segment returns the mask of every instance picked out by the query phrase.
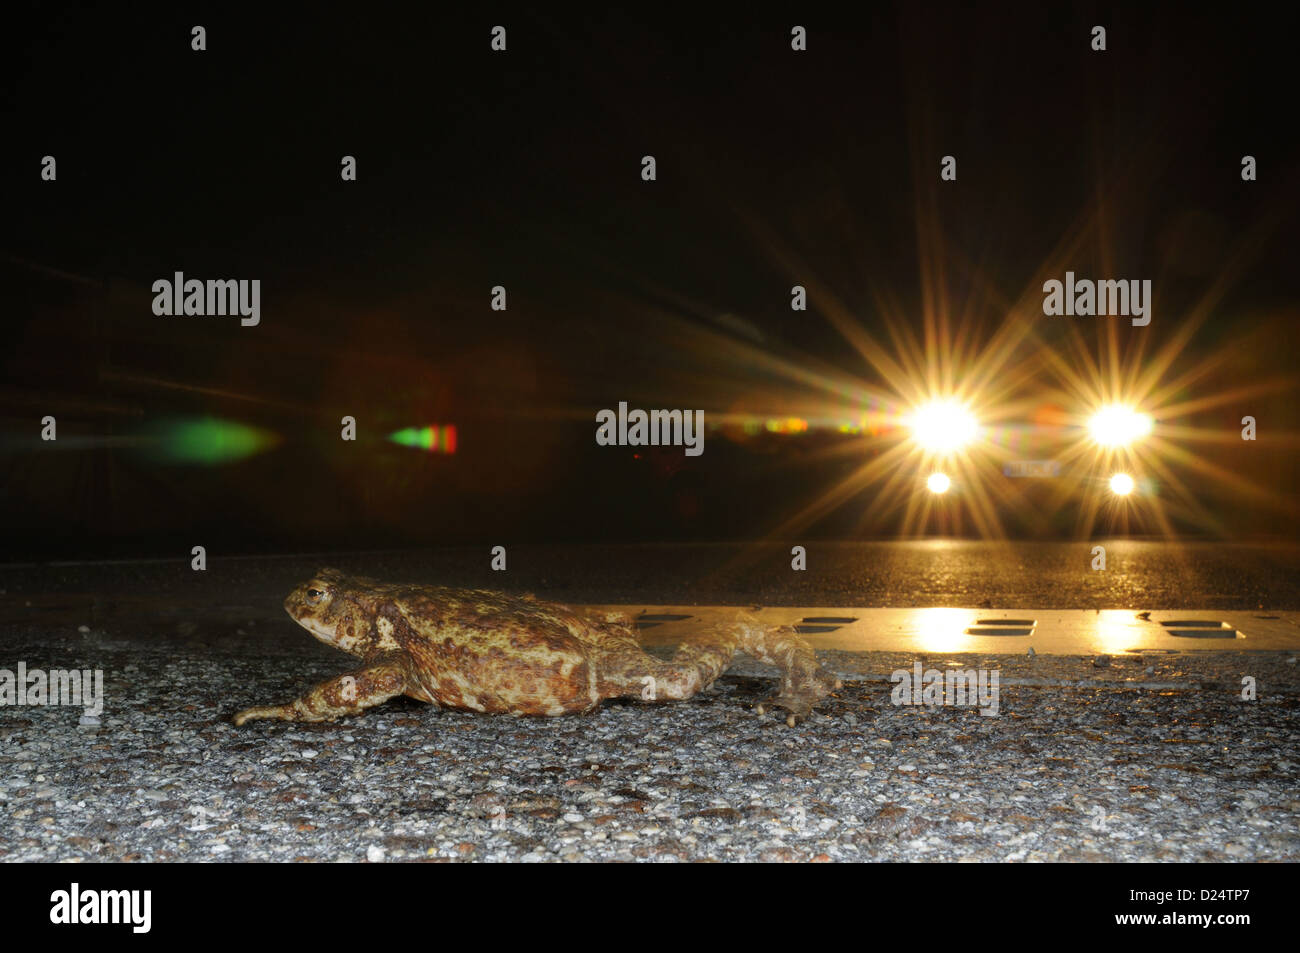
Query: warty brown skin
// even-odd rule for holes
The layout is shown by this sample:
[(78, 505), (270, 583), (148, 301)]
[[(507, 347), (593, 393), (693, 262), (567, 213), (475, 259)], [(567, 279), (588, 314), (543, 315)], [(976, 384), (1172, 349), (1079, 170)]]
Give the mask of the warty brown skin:
[(561, 605), (489, 590), (387, 584), (327, 568), (289, 594), (284, 606), (292, 618), (322, 641), (360, 658), (361, 667), (325, 682), (289, 704), (247, 708), (233, 717), (237, 726), (252, 720), (331, 721), (403, 695), (448, 708), (517, 715), (559, 715), (591, 711), (607, 698), (631, 697), (653, 702), (688, 698), (707, 687), (727, 668), (740, 650), (780, 669), (781, 690), (757, 708), (761, 715), (768, 706), (786, 709), (790, 726), (807, 717), (815, 703), (841, 684), (817, 662), (811, 647), (788, 627), (765, 626), (747, 615), (725, 626), (711, 627), (665, 662), (645, 653), (638, 643), (631, 618), (620, 614), (594, 620)]

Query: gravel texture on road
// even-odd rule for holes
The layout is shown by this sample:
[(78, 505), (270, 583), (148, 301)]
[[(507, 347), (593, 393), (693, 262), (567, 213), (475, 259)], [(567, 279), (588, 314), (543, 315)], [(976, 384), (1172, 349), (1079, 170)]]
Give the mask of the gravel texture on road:
[[(229, 723), (240, 707), (286, 701), (350, 667), (351, 659), (312, 640), (280, 608), (285, 594), (322, 564), (396, 581), (504, 587), (572, 603), (963, 606), (1300, 608), (1298, 547), (1124, 542), (1109, 544), (1109, 572), (1090, 573), (1084, 544), (899, 543), (810, 545), (808, 573), (793, 573), (780, 551), (753, 554), (741, 547), (511, 547), (509, 573), (492, 573), (478, 550), (212, 559), (206, 572), (192, 572), (186, 560), (2, 568), (0, 577), (0, 667), (102, 669), (106, 702), (97, 724), (81, 725), (79, 708), (0, 707), (0, 811), (8, 820), (0, 860), (369, 860), (1300, 860), (1300, 682), (1295, 653), (1146, 653), (1107, 657), (823, 653), (847, 684), (796, 729), (752, 707), (772, 690), (771, 671), (746, 661), (695, 700), (661, 705), (608, 704), (588, 716), (525, 720), (443, 711), (403, 698), (334, 724)], [(925, 668), (982, 668), (1000, 673), (998, 715), (985, 717), (977, 708), (893, 705), (890, 675), (921, 661)], [(1245, 676), (1256, 679), (1257, 700), (1241, 700)]]
[[(827, 653), (824, 660), (848, 680), (812, 720), (793, 729), (752, 709), (774, 686), (748, 661), (695, 700), (662, 705), (608, 704), (591, 715), (532, 720), (451, 712), (401, 699), (340, 723), (230, 725), (229, 716), (242, 705), (285, 700), (348, 667), (348, 658), (306, 641), (273, 654), (183, 652), (134, 645), (91, 630), (51, 648), (49, 634), (31, 630), (11, 638), (9, 648), (34, 665), (104, 668), (107, 703), (98, 726), (80, 726), (78, 708), (9, 708), (0, 719), (0, 809), (9, 818), (0, 861), (480, 860), (834, 860), (1300, 860), (1300, 683), (1294, 653), (1169, 655), (1108, 658), (934, 656), (920, 659), (925, 667), (982, 667), (1000, 672), (999, 713), (989, 718), (975, 708), (895, 706), (889, 674), (918, 660), (911, 655)], [(1243, 674), (1257, 678), (1259, 700), (1240, 700)]]

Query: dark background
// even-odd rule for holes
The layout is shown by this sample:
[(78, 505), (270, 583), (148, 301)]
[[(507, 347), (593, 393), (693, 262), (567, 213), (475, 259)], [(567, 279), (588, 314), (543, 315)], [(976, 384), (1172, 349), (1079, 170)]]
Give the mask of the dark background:
[[(204, 8), (155, 14), (24, 8), (4, 41), (5, 231), (0, 251), (4, 339), (0, 360), (0, 521), (7, 558), (185, 552), (197, 541), (232, 552), (460, 543), (749, 539), (769, 534), (902, 436), (895, 428), (860, 436), (817, 425), (801, 435), (709, 431), (702, 456), (595, 445), (595, 411), (610, 406), (703, 408), (706, 420), (856, 418), (867, 406), (902, 409), (905, 396), (855, 349), (839, 313), (895, 354), (887, 313), (924, 350), (923, 312), (946, 308), (970, 355), (1009, 339), (996, 384), (1008, 420), (1075, 412), (1047, 355), (1102, 357), (1110, 329), (1121, 361), (1139, 365), (1165, 347), (1177, 351), (1166, 378), (1188, 376), (1166, 425), (1194, 459), (1170, 459), (1183, 485), (1165, 487), (1168, 521), (1135, 521), (1122, 529), (1215, 537), (1296, 535), (1295, 263), (1298, 159), (1291, 33), (1242, 6), (1206, 15), (1180, 7), (907, 5), (844, 13), (699, 13), (656, 20), (606, 12), (307, 10), (291, 21)], [(277, 433), (275, 449), (227, 466), (167, 465), (130, 443), (162, 419), (210, 414)], [(1133, 329), (1125, 318), (1044, 318), (1040, 282), (1070, 268), (1082, 277), (1152, 278), (1157, 295), (1152, 325)], [(196, 278), (261, 279), (262, 324), (244, 329), (236, 318), (153, 316), (151, 283), (179, 271)], [(999, 534), (1056, 538), (1078, 535), (1084, 499), (1038, 481), (1006, 480), (994, 464), (985, 475), (1001, 506)], [(901, 504), (865, 515), (880, 486), (863, 486), (800, 527), (799, 538), (888, 538), (908, 528)], [(381, 439), (393, 429), (454, 422), (459, 439), (455, 455), (425, 454)], [(928, 531), (987, 534), (953, 501)], [(1235, 440), (1245, 413), (1259, 420), (1259, 442)], [(809, 311), (791, 313), (789, 287), (808, 285)], [(939, 157), (957, 156), (958, 182), (939, 183)], [(792, 24), (809, 28), (809, 52), (790, 52)], [(359, 181), (340, 182), (340, 156), (357, 156)], [(1241, 155), (1258, 157), (1259, 182), (1240, 181)], [(58, 417), (58, 444), (39, 441), (43, 415)], [(489, 288), (507, 286), (509, 311), (490, 311)], [(508, 27), (508, 53), (490, 51), (489, 29)], [(1108, 27), (1108, 51), (1089, 50), (1092, 24)], [(357, 417), (360, 440), (339, 440), (342, 415)], [(640, 181), (643, 154), (657, 156), (658, 182)], [(44, 154), (58, 158), (58, 182), (38, 178)], [(190, 27), (206, 26), (208, 51), (190, 51)]]

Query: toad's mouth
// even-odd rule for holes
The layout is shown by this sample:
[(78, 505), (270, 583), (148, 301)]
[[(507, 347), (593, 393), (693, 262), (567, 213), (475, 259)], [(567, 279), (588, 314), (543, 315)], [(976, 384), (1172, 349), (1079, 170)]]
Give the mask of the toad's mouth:
[(345, 633), (350, 629), (347, 625), (340, 626), (337, 622), (326, 622), (315, 616), (309, 615), (297, 616), (290, 612), (291, 617), (302, 627), (320, 641), (348, 652), (352, 651), (360, 641), (356, 638), (341, 634), (340, 629)]
[(332, 643), (337, 640), (336, 626), (326, 624), (316, 617), (309, 615), (296, 615), (290, 611), (291, 618), (301, 626), (306, 629), (317, 638)]

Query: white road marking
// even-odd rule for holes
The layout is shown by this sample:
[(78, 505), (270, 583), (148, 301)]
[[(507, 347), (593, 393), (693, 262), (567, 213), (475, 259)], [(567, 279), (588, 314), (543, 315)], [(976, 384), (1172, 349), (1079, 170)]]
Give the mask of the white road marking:
[[(1146, 608), (1140, 605), (1130, 609), (1083, 610), (1027, 608), (877, 608), (855, 607), (764, 607), (760, 619), (766, 625), (810, 625), (822, 630), (800, 633), (814, 648), (848, 651), (916, 651), (934, 654), (951, 653), (1026, 654), (1031, 646), (1037, 655), (1122, 654), (1129, 651), (1300, 651), (1300, 611), (1151, 610), (1147, 619), (1138, 616)], [(686, 615), (686, 620), (660, 623), (638, 634), (644, 644), (675, 645), (714, 625), (733, 622), (751, 606), (592, 605), (573, 608), (600, 617), (609, 612)], [(1164, 625), (1163, 623), (1193, 621), (1204, 628)]]

